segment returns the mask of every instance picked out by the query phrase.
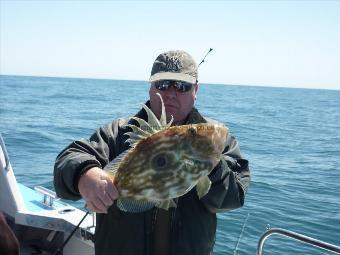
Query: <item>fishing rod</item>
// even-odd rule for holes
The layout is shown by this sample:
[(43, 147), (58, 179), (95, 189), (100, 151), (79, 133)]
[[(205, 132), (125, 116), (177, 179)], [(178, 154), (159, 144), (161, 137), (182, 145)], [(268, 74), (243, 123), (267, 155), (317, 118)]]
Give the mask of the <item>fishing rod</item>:
[(249, 217), (250, 213), (248, 213), (243, 223), (243, 225), (240, 232), (239, 237), (235, 246), (233, 253), (233, 255), (236, 255), (240, 241), (242, 237), (245, 227)]
[(55, 255), (63, 254), (62, 253), (64, 248), (69, 241), (76, 231), (80, 226), (81, 224), (85, 219), (89, 213), (89, 211), (86, 212), (86, 213), (75, 228), (73, 230), (68, 237), (63, 243), (57, 250), (54, 254)]
[(209, 53), (214, 49), (212, 48), (210, 48), (208, 52), (206, 54), (202, 60), (198, 65), (198, 67), (203, 63), (205, 62), (205, 59)]

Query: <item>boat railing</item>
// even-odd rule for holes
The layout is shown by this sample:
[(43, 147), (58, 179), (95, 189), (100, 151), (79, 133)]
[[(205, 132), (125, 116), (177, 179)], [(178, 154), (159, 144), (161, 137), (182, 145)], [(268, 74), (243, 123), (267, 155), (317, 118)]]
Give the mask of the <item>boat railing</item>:
[(57, 196), (55, 192), (44, 187), (40, 186), (37, 186), (33, 188), (35, 189), (35, 190), (42, 194), (43, 198), (43, 204), (51, 208), (53, 208), (54, 204), (54, 201), (59, 200), (59, 198), (57, 198)]
[(279, 228), (270, 228), (260, 237), (257, 248), (256, 255), (262, 255), (263, 253), (264, 247), (264, 243), (268, 237), (274, 234), (276, 234), (294, 239), (295, 240), (300, 241), (307, 244), (332, 252), (336, 254), (340, 254), (340, 247), (320, 240), (312, 238), (308, 236), (297, 233), (283, 229)]

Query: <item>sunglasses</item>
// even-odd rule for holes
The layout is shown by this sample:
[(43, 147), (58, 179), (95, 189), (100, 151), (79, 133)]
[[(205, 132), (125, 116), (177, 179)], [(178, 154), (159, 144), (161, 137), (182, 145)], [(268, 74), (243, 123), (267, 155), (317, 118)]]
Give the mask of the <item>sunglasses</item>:
[(194, 84), (182, 81), (168, 80), (161, 80), (154, 82), (154, 84), (155, 88), (161, 91), (165, 91), (167, 90), (173, 85), (177, 92), (187, 92), (191, 90)]

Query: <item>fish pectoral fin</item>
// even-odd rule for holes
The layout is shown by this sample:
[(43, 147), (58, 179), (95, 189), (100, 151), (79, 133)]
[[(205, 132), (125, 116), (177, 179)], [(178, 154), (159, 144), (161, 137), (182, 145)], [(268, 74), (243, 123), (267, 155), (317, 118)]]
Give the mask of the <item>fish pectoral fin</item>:
[(167, 210), (171, 207), (177, 207), (177, 206), (173, 199), (169, 199), (171, 200), (167, 200), (160, 202), (157, 206), (157, 207), (162, 209)]
[(199, 199), (200, 199), (205, 195), (207, 194), (210, 189), (211, 185), (211, 182), (208, 176), (205, 176), (200, 178), (196, 186), (197, 196), (198, 194)]

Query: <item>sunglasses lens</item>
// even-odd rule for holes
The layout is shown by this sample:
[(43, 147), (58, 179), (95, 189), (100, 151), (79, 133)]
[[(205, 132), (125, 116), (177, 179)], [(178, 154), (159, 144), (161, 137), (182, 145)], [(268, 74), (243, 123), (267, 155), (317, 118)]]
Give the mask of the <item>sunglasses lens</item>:
[(181, 81), (177, 81), (176, 83), (175, 81), (175, 86), (177, 91), (182, 92), (187, 92), (191, 90), (193, 85), (193, 84)]
[(161, 91), (165, 91), (170, 87), (171, 83), (169, 81), (165, 80), (160, 80), (162, 81), (158, 81), (154, 83), (154, 84), (156, 88), (157, 89)]
[(162, 80), (154, 83), (155, 88), (161, 91), (165, 91), (173, 84), (176, 90), (176, 91), (181, 92), (187, 92), (191, 90), (193, 85), (193, 84), (181, 81), (163, 80)]

